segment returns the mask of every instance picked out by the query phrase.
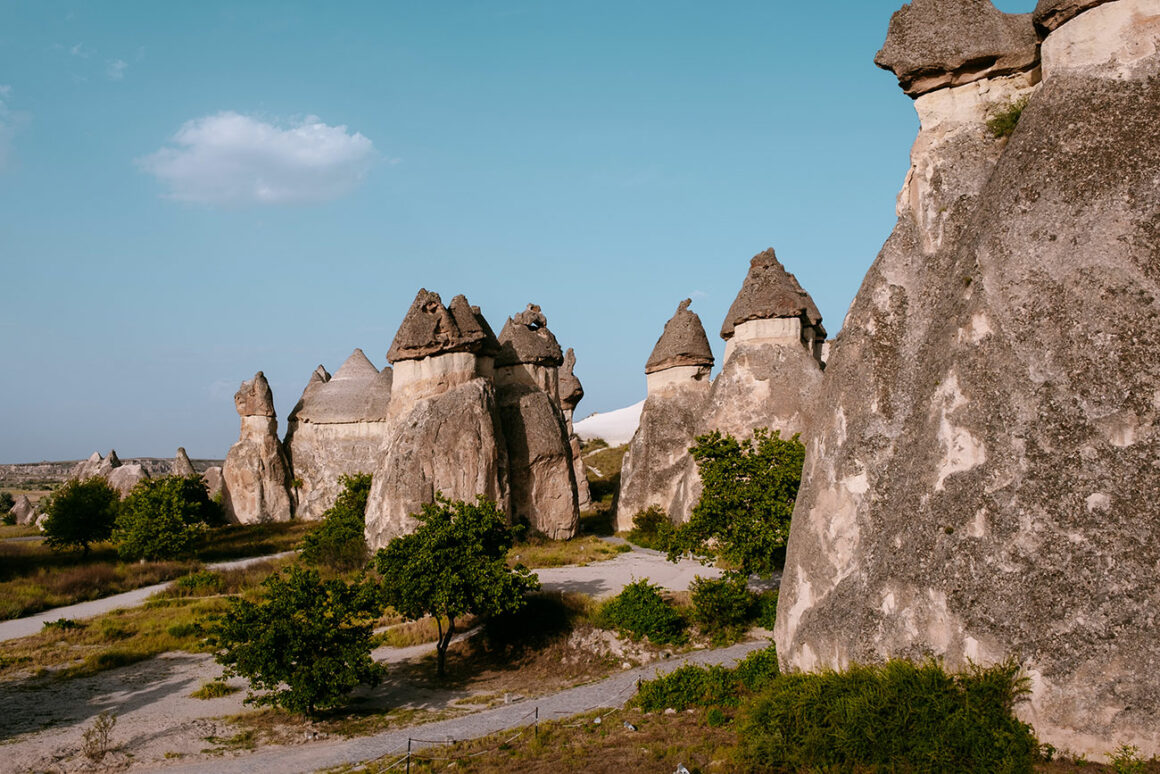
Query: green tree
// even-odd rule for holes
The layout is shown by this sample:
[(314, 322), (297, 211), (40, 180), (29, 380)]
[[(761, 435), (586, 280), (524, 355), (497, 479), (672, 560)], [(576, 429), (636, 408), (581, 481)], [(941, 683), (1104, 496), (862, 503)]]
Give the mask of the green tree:
[(295, 565), (264, 580), (264, 597), (256, 602), (238, 598), (231, 599), (229, 609), (211, 625), (209, 641), (217, 650), (216, 657), (227, 676), (241, 676), (249, 681), (251, 691), (260, 690), (266, 693), (249, 695), (247, 703), (281, 706), (291, 711), (313, 717), (320, 710), (336, 706), (359, 684), (378, 685), (386, 670), (371, 659), (373, 624), (381, 614), (382, 606), (377, 585), (361, 577), (351, 584), (341, 580), (322, 580), (317, 571)]
[(702, 494), (687, 523), (678, 530), (669, 550), (669, 558), (674, 560), (685, 551), (706, 557), (715, 552), (725, 559), (738, 565), (742, 573), (769, 576), (776, 570), (788, 537), (791, 517), (801, 480), (805, 450), (797, 435), (784, 441), (778, 432), (759, 427), (751, 438), (741, 441), (716, 431), (699, 437), (690, 451), (698, 467), (702, 484)]
[(0, 513), (8, 513), (15, 505), (15, 499), (11, 493), (7, 491), (0, 491)]
[(428, 615), (435, 617), (438, 631), (437, 654), (437, 675), (444, 676), (447, 649), (455, 632), (455, 621), (464, 616), (488, 617), (518, 611), (525, 603), (525, 594), (539, 588), (538, 578), (522, 565), (510, 569), (505, 562), (506, 555), (514, 540), (513, 533), (494, 502), (480, 496), (474, 504), (449, 500), (437, 492), (435, 503), (426, 504), (416, 517), (420, 524), (414, 533), (396, 538), (376, 554), (376, 562), (386, 602), (408, 620), (418, 620)]
[(373, 476), (366, 474), (356, 474), (352, 476), (342, 475), (338, 481), (343, 487), (334, 505), (324, 513), (321, 523), (303, 537), (301, 557), (304, 562), (311, 565), (322, 565), (338, 570), (350, 570), (361, 566), (367, 561), (368, 551), (365, 539), (365, 511)]
[(55, 550), (79, 546), (87, 556), (91, 544), (109, 539), (119, 508), (119, 495), (102, 477), (94, 477), (83, 481), (71, 479), (51, 495), (44, 510), (47, 517), (43, 525), (46, 543)]
[(138, 482), (122, 503), (111, 535), (119, 554), (125, 560), (147, 559), (152, 560), (173, 558), (190, 553), (218, 515), (217, 506), (210, 500), (207, 488), (200, 474), (186, 477), (172, 476)]

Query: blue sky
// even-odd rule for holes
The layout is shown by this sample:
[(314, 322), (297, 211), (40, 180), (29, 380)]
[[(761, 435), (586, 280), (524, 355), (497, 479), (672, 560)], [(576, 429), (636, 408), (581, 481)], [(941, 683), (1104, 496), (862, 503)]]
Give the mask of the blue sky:
[[(0, 353), (0, 462), (79, 458), (114, 446), (121, 456), (169, 456), (181, 444), (195, 457), (222, 457), (238, 433), (231, 397), (240, 380), (265, 370), (283, 420), (319, 362), (332, 371), (358, 346), (381, 368), (397, 326), (419, 286), (479, 304), (495, 329), (530, 301), (540, 303), (562, 345), (574, 347), (587, 395), (577, 415), (623, 407), (644, 397), (643, 363), (678, 301), (691, 295), (720, 356), (719, 326), (754, 254), (770, 246), (813, 296), (833, 334), (890, 229), (917, 122), (909, 100), (872, 61), (898, 0), (815, 3), (749, 2), (245, 2), (0, 2)], [(1030, 11), (1033, 2), (997, 3), (1005, 12)]]

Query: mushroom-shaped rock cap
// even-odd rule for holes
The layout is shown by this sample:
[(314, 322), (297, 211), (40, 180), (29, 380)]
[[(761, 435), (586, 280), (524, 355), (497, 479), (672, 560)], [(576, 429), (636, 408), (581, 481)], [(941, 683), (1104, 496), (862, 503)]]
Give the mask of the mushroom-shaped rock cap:
[(196, 475), (196, 471), (190, 460), (184, 447), (178, 447), (173, 464), (172, 463), (170, 474), (173, 475), (185, 477)]
[(803, 318), (803, 324), (819, 327), (822, 318), (812, 299), (792, 274), (788, 273), (776, 257), (774, 250), (770, 248), (752, 258), (748, 274), (739, 293), (729, 311), (721, 330), (721, 337), (727, 340), (733, 337), (735, 326), (752, 320), (780, 318)]
[(546, 318), (538, 305), (529, 304), (524, 311), (508, 319), (498, 338), (501, 348), (496, 360), (496, 366), (510, 366), (520, 364), (530, 364), (554, 367), (562, 365), (564, 360), (561, 348), (555, 337), (547, 327)]
[(500, 345), (494, 332), (484, 317), (479, 307), (470, 305), (465, 296), (461, 294), (454, 297), (449, 309), (462, 334), (466, 337), (479, 342), (476, 351), (483, 356), (495, 357), (500, 352)]
[(1033, 19), (1036, 27), (1045, 35), (1053, 31), (1068, 21), (1086, 11), (1112, 0), (1040, 0), (1033, 13)]
[(679, 366), (713, 366), (714, 359), (707, 336), (699, 316), (689, 310), (691, 299), (686, 299), (681, 302), (672, 318), (665, 324), (663, 333), (657, 342), (646, 364), (645, 373), (649, 374)]
[(234, 397), (236, 410), (241, 417), (254, 416), (276, 417), (271, 389), (262, 371), (258, 371), (251, 380), (244, 381)]
[(421, 288), (400, 326), (387, 356), (390, 362), (421, 359), (433, 355), (452, 352), (476, 351), (486, 336), (476, 321), (467, 319), (472, 315), (460, 315), (461, 320), (467, 325), (467, 330), (462, 330), (455, 315), (444, 306), (438, 294)]
[(990, 0), (914, 0), (893, 14), (886, 41), (874, 59), (877, 66), (895, 73), (904, 92), (913, 97), (944, 87), (1031, 69), (1038, 61), (1038, 40), (1030, 14), (1008, 14), (996, 9)]
[[(366, 420), (369, 406), (378, 391), (383, 388), (379, 370), (372, 364), (361, 349), (356, 348), (333, 376), (323, 380), (327, 373), (321, 368), (314, 373), (292, 415), (293, 420), (325, 424), (336, 424), (357, 422)], [(390, 382), (388, 378), (385, 384), (389, 399)]]
[(583, 399), (584, 391), (581, 383), (574, 373), (576, 358), (573, 348), (569, 348), (565, 354), (563, 364), (559, 372), (559, 392), (561, 404), (566, 408), (573, 409)]

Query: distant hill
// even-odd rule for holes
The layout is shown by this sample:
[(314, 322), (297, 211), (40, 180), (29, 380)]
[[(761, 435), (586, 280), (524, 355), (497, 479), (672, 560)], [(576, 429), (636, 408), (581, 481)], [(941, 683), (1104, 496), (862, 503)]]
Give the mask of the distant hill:
[[(80, 460), (26, 463), (0, 465), (0, 485), (11, 485), (27, 482), (47, 482), (58, 483), (67, 480), (69, 476)], [(168, 475), (173, 463), (173, 458), (122, 458), (122, 464), (140, 464), (154, 477)], [(203, 472), (210, 467), (223, 465), (223, 460), (200, 459), (190, 459), (197, 472)]]

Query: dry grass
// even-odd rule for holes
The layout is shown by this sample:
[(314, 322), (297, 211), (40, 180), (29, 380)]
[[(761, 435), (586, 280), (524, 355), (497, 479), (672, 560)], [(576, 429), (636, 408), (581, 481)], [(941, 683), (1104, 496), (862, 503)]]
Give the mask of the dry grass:
[(568, 541), (555, 541), (539, 536), (534, 536), (527, 541), (516, 545), (509, 551), (508, 560), (510, 565), (521, 563), (532, 569), (579, 565), (608, 560), (620, 554), (631, 550), (630, 546), (610, 544), (594, 536), (589, 535), (576, 537)]
[(39, 528), (34, 525), (0, 525), (0, 541), (14, 538), (36, 536), (41, 534)]

